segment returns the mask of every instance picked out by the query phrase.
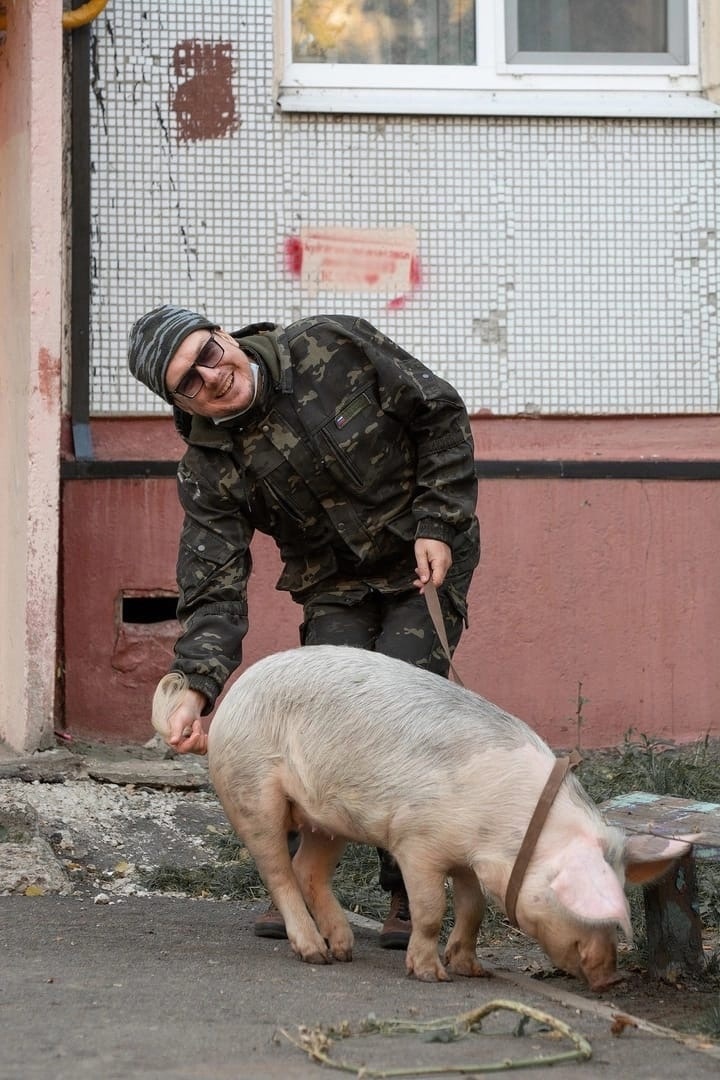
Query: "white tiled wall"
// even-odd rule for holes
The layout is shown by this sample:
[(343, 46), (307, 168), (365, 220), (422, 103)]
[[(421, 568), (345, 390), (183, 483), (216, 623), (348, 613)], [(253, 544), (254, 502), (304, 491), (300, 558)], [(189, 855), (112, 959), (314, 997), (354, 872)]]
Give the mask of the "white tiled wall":
[[(125, 363), (127, 331), (136, 317), (157, 303), (172, 302), (202, 310), (231, 330), (258, 319), (284, 323), (316, 311), (362, 314), (458, 387), (471, 412), (564, 414), (695, 413), (719, 411), (717, 219), (720, 130), (712, 120), (630, 120), (347, 116), (280, 114), (273, 105), (272, 5), (265, 0), (232, 3), (125, 0), (109, 6), (93, 25), (95, 62), (92, 98), (92, 413), (146, 414), (166, 409), (128, 375)], [(422, 280), (396, 307), (391, 296), (326, 290), (310, 296), (286, 264), (285, 245), (304, 227), (415, 228)], [(231, 43), (238, 128), (225, 136), (182, 143), (171, 103), (179, 84), (172, 67), (173, 48), (181, 40)]]

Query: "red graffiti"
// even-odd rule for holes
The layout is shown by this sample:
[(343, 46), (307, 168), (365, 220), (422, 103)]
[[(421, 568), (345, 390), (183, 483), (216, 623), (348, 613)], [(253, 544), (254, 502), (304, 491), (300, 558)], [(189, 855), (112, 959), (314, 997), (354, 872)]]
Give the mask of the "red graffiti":
[(239, 125), (233, 88), (232, 44), (228, 42), (211, 43), (194, 40), (185, 40), (177, 43), (173, 51), (173, 64), (175, 75), (186, 80), (180, 84), (172, 100), (172, 107), (177, 119), (177, 137), (180, 142), (194, 141), (221, 137), (232, 133)]
[[(403, 308), (407, 302), (408, 295), (423, 282), (420, 262), (415, 253), (415, 233), (411, 228), (364, 230), (336, 227), (332, 228), (306, 228), (298, 235), (286, 237), (283, 247), (285, 271), (295, 277), (301, 277), (304, 285), (311, 289), (328, 288), (339, 290), (357, 289), (373, 292), (384, 292), (392, 297), (387, 304), (390, 309)], [(394, 290), (402, 290), (393, 297)]]
[(419, 257), (414, 255), (411, 260), (410, 271), (410, 278), (412, 289), (419, 287), (422, 283), (422, 269)]
[(60, 360), (57, 356), (53, 356), (47, 348), (41, 347), (38, 354), (38, 387), (42, 401), (48, 410), (53, 408), (58, 404), (60, 389), (60, 373), (61, 369)]
[[(421, 285), (423, 280), (421, 263), (417, 256), (412, 256), (410, 264), (410, 283), (413, 290)], [(402, 294), (390, 300), (386, 306), (388, 310), (398, 310), (406, 307), (408, 300), (407, 294)]]
[(285, 240), (284, 248), (285, 264), (286, 271), (293, 276), (299, 276), (302, 270), (303, 252), (303, 246), (299, 237), (290, 237)]

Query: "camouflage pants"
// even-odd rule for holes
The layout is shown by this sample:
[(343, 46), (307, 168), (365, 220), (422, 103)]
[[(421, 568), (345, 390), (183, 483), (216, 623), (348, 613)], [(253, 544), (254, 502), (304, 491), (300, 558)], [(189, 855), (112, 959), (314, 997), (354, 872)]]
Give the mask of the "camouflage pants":
[[(314, 596), (303, 598), (304, 618), (300, 636), (302, 645), (336, 644), (377, 651), (447, 677), (449, 670), (449, 663), (433, 625), (424, 597), (414, 588), (398, 593), (382, 592), (364, 582), (342, 581), (329, 588), (325, 582)], [(449, 645), (453, 652), (467, 623), (467, 594), (479, 554), (474, 548), (467, 558), (455, 560), (438, 594)], [(380, 864), (379, 882), (382, 889), (392, 892), (405, 889), (397, 861), (386, 851), (378, 849)]]

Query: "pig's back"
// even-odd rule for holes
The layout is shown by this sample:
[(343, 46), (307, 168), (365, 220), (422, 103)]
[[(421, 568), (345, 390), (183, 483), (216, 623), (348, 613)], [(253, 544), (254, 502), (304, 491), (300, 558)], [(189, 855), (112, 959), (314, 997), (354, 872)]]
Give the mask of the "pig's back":
[(443, 678), (399, 660), (365, 650), (343, 646), (322, 645), (304, 647), (270, 655), (248, 668), (231, 688), (219, 708), (210, 728), (211, 755), (229, 741), (253, 744), (255, 751), (283, 755), (300, 750), (307, 761), (319, 755), (322, 760), (359, 766), (369, 746), (374, 760), (383, 757), (397, 760), (407, 754), (427, 758), (436, 768), (446, 761), (454, 770), (472, 754), (529, 745), (551, 757), (550, 749), (525, 723), (478, 695)]

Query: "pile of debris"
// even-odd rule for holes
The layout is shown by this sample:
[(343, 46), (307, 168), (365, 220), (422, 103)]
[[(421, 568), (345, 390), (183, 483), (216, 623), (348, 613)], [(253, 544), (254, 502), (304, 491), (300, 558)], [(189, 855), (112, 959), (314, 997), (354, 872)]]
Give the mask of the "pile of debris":
[(0, 894), (40, 895), (44, 893), (93, 895), (100, 904), (115, 896), (147, 893), (141, 881), (152, 869), (166, 864), (189, 868), (215, 859), (217, 849), (212, 838), (228, 831), (228, 823), (209, 783), (206, 759), (188, 756), (180, 759), (155, 738), (143, 747), (87, 744), (21, 755), (0, 744)]

